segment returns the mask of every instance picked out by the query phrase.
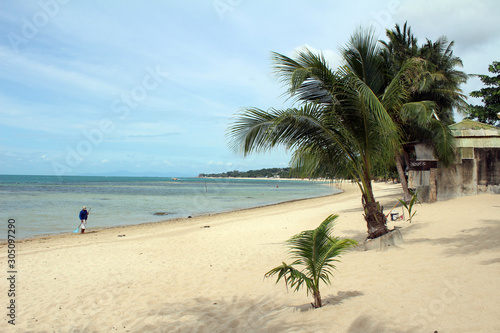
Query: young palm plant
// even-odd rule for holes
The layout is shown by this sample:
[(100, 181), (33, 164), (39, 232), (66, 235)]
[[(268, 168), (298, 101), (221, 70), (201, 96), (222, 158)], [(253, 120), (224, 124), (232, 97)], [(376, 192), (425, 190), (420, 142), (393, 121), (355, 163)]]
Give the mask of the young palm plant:
[[(339, 261), (340, 255), (349, 248), (357, 244), (356, 240), (346, 239), (341, 239), (331, 236), (331, 231), (338, 216), (332, 214), (323, 221), (316, 229), (304, 231), (290, 238), (286, 243), (290, 247), (291, 257), (296, 260), (289, 265), (283, 262), (283, 264), (274, 268), (265, 274), (266, 278), (277, 275), (277, 283), (283, 278), (287, 287), (295, 288), (296, 291), (305, 286), (308, 294), (311, 293), (314, 299), (313, 307), (318, 308), (323, 306), (319, 287), (321, 281), (328, 285), (331, 285), (330, 278), (333, 274), (335, 267), (334, 263)], [(302, 265), (302, 268), (295, 268)]]
[(409, 218), (406, 220), (409, 221), (411, 224), (413, 216), (416, 214), (416, 211), (413, 211), (413, 208), (416, 203), (420, 203), (420, 201), (418, 199), (418, 193), (420, 190), (415, 191), (417, 192), (411, 192), (412, 196), (408, 203), (406, 201), (402, 199), (398, 199), (398, 200), (405, 209), (407, 210)]

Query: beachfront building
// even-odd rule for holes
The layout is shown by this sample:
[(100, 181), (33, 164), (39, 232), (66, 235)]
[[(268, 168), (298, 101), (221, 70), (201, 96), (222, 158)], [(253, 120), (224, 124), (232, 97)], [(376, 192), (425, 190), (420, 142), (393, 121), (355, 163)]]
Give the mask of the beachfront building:
[(488, 192), (500, 194), (500, 129), (494, 126), (481, 123), (470, 120), (465, 120), (450, 126), (454, 137), (457, 151), (457, 161), (448, 168), (441, 168), (433, 153), (432, 147), (424, 144), (412, 144), (404, 145), (409, 157), (408, 174), (408, 184), (409, 188), (420, 190), (419, 197), (421, 201), (431, 202), (439, 200), (444, 200), (459, 196), (465, 196)]

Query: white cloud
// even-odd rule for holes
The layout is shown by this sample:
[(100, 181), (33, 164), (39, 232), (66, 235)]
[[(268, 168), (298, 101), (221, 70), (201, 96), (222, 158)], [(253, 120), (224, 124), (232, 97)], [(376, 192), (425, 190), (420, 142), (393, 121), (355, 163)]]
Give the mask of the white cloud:
[[(500, 26), (498, 19), (498, 13), (500, 10), (500, 3), (496, 0), (484, 0), (480, 1), (472, 0), (442, 0), (438, 1), (430, 0), (421, 0), (417, 1), (404, 1), (397, 15), (407, 21), (414, 29), (414, 33), (421, 37), (420, 41), (425, 42), (424, 37), (434, 40), (445, 34), (450, 40), (454, 40), (459, 44), (467, 45), (467, 47), (475, 47), (493, 42), (498, 39), (498, 29)], [(402, 24), (405, 22), (397, 22)]]
[(70, 92), (76, 89), (99, 94), (112, 94), (118, 92), (118, 87), (98, 77), (97, 73), (107, 70), (103, 68), (95, 68), (96, 66), (91, 70), (89, 66), (85, 68), (74, 68), (71, 63), (61, 62), (59, 58), (55, 64), (54, 59), (50, 57), (46, 60), (52, 63), (42, 62), (38, 60), (34, 60), (34, 56), (38, 59), (46, 56), (33, 54), (31, 58), (24, 55), (15, 53), (8, 48), (0, 47), (0, 59), (6, 70), (2, 70), (0, 76), (4, 79), (12, 80), (18, 83), (28, 84), (29, 86), (46, 89), (52, 88), (56, 92)]

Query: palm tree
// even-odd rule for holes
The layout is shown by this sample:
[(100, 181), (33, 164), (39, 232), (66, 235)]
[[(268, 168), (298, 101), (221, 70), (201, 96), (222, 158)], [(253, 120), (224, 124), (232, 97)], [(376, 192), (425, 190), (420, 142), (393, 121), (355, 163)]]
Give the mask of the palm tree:
[(386, 69), (389, 75), (400, 70), (406, 60), (411, 58), (418, 57), (419, 50), (418, 45), (418, 41), (411, 31), (411, 27), (405, 22), (402, 29), (398, 24), (396, 24), (394, 30), (386, 29), (386, 35), (390, 41), (379, 41), (384, 46), (381, 51), (385, 61)]
[(448, 42), (447, 37), (441, 36), (435, 43), (428, 39), (426, 42), (419, 50), (419, 57), (427, 61), (428, 69), (431, 74), (431, 79), (427, 86), (413, 94), (413, 99), (424, 100), (431, 100), (435, 102), (437, 107), (437, 113), (442, 121), (447, 125), (454, 123), (453, 118), (453, 109), (464, 113), (467, 107), (466, 96), (464, 95), (460, 86), (466, 82), (469, 76), (465, 73), (457, 69), (463, 67), (462, 60), (453, 54), (454, 41)]
[[(408, 99), (408, 103), (427, 101), (427, 107), (393, 110), (391, 117), (399, 129), (402, 143), (417, 142), (426, 143), (434, 147), (434, 153), (443, 166), (448, 167), (455, 157), (453, 139), (450, 129), (446, 126), (453, 121), (453, 108), (463, 110), (466, 104), (460, 86), (467, 78), (466, 74), (454, 68), (462, 65), (460, 58), (453, 56), (452, 47), (454, 42), (448, 43), (446, 38), (442, 37), (435, 43), (429, 40), (419, 49), (416, 38), (412, 33), (410, 27), (405, 23), (402, 29), (397, 23), (394, 29), (385, 31), (390, 42), (380, 41), (383, 46), (382, 55), (385, 60), (385, 70), (388, 80), (398, 73), (406, 61), (422, 61), (422, 70), (413, 82), (409, 83), (408, 89), (410, 93)], [(408, 164), (408, 157), (402, 146), (395, 157), (395, 162), (406, 200), (410, 200), (412, 196), (409, 191), (403, 167), (404, 163)]]
[(420, 48), (417, 39), (411, 31), (411, 27), (405, 22), (402, 29), (397, 23), (393, 30), (386, 29), (386, 35), (390, 41), (379, 41), (383, 45), (382, 54), (385, 60), (386, 74), (389, 81), (402, 68), (404, 63), (410, 59), (419, 59), (423, 61), (423, 70), (417, 80), (413, 81), (414, 86), (410, 90), (410, 101), (434, 101), (436, 115), (447, 125), (453, 123), (453, 109), (460, 111), (465, 111), (467, 104), (465, 100), (466, 97), (459, 86), (467, 81), (468, 75), (456, 68), (464, 66), (461, 59), (453, 54), (454, 41), (448, 42), (447, 37), (441, 36), (435, 43), (428, 39)]
[[(375, 199), (372, 187), (372, 164), (377, 158), (393, 159), (397, 148), (400, 144), (398, 131), (388, 111), (401, 108), (409, 93), (405, 89), (403, 82), (410, 80), (413, 73), (417, 73), (418, 62), (407, 62), (387, 85), (385, 81), (383, 58), (380, 54), (380, 47), (372, 31), (357, 31), (341, 53), (345, 63), (334, 71), (329, 66), (323, 56), (305, 49), (298, 53), (295, 60), (277, 53), (273, 53), (274, 67), (279, 78), (289, 86), (290, 95), (301, 107), (283, 110), (271, 109), (266, 111), (256, 108), (243, 109), (228, 130), (233, 148), (242, 152), (245, 156), (250, 153), (265, 151), (280, 145), (293, 151), (291, 165), (295, 173), (302, 176), (342, 177), (351, 179), (356, 182), (362, 192), (362, 201), (369, 239), (377, 238), (389, 232), (386, 225), (386, 218), (379, 203)], [(407, 105), (408, 110), (426, 105)]]
[[(333, 214), (328, 217), (315, 229), (302, 232), (290, 238), (287, 242), (294, 262), (289, 265), (283, 262), (283, 264), (274, 268), (265, 274), (265, 277), (270, 277), (274, 275), (278, 275), (276, 283), (278, 283), (282, 277), (286, 284), (298, 291), (302, 286), (306, 286), (307, 294), (311, 293), (314, 298), (313, 308), (318, 308), (322, 306), (322, 301), (319, 287), (322, 280), (326, 285), (331, 285), (330, 277), (335, 269), (334, 263), (339, 261), (339, 256), (349, 248), (357, 244), (356, 241), (349, 239), (341, 239), (331, 236), (331, 231), (334, 225), (334, 221), (338, 216)], [(301, 270), (294, 267), (298, 265), (304, 266)]]

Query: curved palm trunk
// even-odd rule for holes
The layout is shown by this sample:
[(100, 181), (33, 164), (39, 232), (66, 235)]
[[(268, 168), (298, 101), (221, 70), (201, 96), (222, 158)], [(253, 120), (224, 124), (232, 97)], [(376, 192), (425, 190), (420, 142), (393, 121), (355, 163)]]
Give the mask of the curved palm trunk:
[(377, 238), (389, 232), (386, 223), (386, 217), (383, 212), (383, 207), (380, 206), (379, 202), (376, 202), (374, 197), (370, 179), (365, 179), (364, 188), (362, 198), (362, 202), (365, 214), (364, 213), (365, 220), (367, 223), (368, 231), (368, 235), (367, 239), (372, 239)]
[(410, 201), (412, 196), (409, 191), (405, 173), (404, 174), (402, 159), (402, 155), (397, 153), (396, 158), (396, 166), (400, 180), (404, 194), (405, 200), (406, 202)]

